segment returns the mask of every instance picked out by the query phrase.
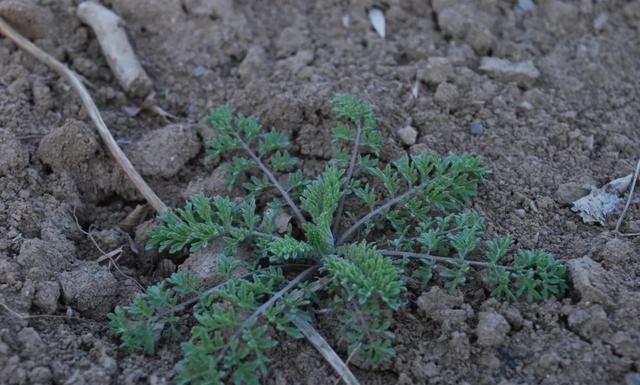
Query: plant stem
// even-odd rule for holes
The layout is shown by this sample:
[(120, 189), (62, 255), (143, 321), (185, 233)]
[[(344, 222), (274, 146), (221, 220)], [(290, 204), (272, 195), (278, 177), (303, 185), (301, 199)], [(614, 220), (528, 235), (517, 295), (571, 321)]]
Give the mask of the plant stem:
[[(400, 251), (384, 250), (380, 250), (383, 255), (391, 257), (404, 257), (417, 259), (421, 259), (433, 261), (437, 261), (452, 264), (462, 261), (458, 258), (448, 257), (436, 256), (429, 254), (408, 252)], [(492, 267), (493, 265), (488, 262), (469, 260), (461, 260), (470, 265), (486, 267)], [(494, 265), (505, 269), (513, 271), (515, 269), (509, 266), (499, 265)]]
[(274, 240), (281, 239), (281, 237), (275, 235), (257, 231), (251, 231), (251, 234), (258, 237), (269, 238)]
[[(313, 265), (299, 274), (286, 285), (272, 296), (267, 301), (262, 304), (247, 318), (246, 318), (234, 333), (229, 340), (230, 341), (240, 336), (245, 329), (250, 326), (250, 324), (260, 317), (268, 308), (281, 298), (298, 284), (305, 280), (319, 269), (320, 265)], [(229, 347), (228, 343), (225, 348), (218, 354), (218, 362), (225, 355)]]
[(258, 270), (249, 272), (238, 276), (232, 277), (221, 283), (215, 286), (208, 289), (194, 297), (188, 300), (182, 302), (166, 310), (159, 314), (154, 317), (154, 322), (159, 320), (170, 314), (172, 314), (184, 309), (189, 306), (194, 305), (205, 297), (217, 290), (223, 287), (235, 279), (245, 279), (255, 274), (272, 268), (279, 267), (291, 267), (310, 266), (305, 264), (286, 264), (280, 265), (266, 267)]
[(342, 236), (341, 236), (335, 246), (339, 246), (345, 243), (354, 232), (361, 226), (390, 207), (401, 202), (417, 192), (424, 188), (430, 181), (426, 180), (419, 185), (413, 187), (409, 189), (402, 194), (391, 199), (382, 205), (371, 211), (369, 213), (362, 217), (346, 230)]
[(241, 138), (239, 134), (234, 133), (234, 137), (238, 140), (247, 154), (255, 161), (258, 166), (267, 177), (274, 186), (279, 192), (283, 198), (292, 210), (294, 215), (301, 224), (305, 224), (307, 222), (297, 205), (295, 204), (290, 196), (276, 178), (270, 170), (262, 161), (251, 149), (245, 141)]
[(332, 233), (334, 234), (338, 233), (340, 221), (344, 208), (347, 193), (350, 187), (352, 178), (359, 153), (359, 149), (361, 140), (362, 128), (360, 122), (356, 126), (356, 134), (354, 142), (350, 161), (344, 185), (344, 192), (340, 200), (338, 208), (334, 217), (334, 222), (332, 228)]

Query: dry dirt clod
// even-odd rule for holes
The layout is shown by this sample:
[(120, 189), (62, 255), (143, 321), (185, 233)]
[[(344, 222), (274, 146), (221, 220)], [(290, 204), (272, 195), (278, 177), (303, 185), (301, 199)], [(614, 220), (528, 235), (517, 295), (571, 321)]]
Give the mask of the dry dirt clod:
[(397, 133), (403, 143), (410, 146), (416, 143), (418, 132), (415, 128), (409, 125), (408, 125), (399, 129)]
[(72, 271), (60, 273), (58, 277), (60, 284), (62, 297), (65, 303), (70, 305), (87, 317), (94, 319), (104, 319), (107, 313), (112, 310), (118, 290), (119, 285), (117, 281), (109, 270), (100, 266), (94, 262), (86, 262)]
[(537, 79), (541, 75), (532, 60), (528, 60), (514, 63), (508, 60), (494, 57), (483, 57), (481, 60), (480, 70), (497, 79), (504, 82), (515, 82), (523, 86), (531, 86)]
[(50, 281), (44, 281), (36, 283), (36, 291), (32, 304), (46, 314), (51, 314), (55, 313), (58, 307), (58, 303), (60, 296), (60, 287), (58, 282)]
[(451, 106), (458, 99), (459, 93), (456, 85), (449, 83), (441, 83), (437, 88), (434, 96), (434, 100), (439, 104), (445, 106)]
[(448, 80), (453, 74), (453, 67), (449, 59), (445, 57), (430, 57), (427, 61), (426, 65), (418, 69), (417, 78), (429, 84), (438, 85)]
[(16, 261), (26, 268), (38, 267), (49, 271), (56, 272), (64, 270), (74, 259), (74, 257), (69, 255), (63, 255), (57, 248), (53, 242), (47, 242), (40, 239), (26, 239), (22, 244)]
[(90, 159), (95, 157), (96, 153), (100, 150), (100, 145), (94, 131), (85, 123), (75, 120), (70, 119), (61, 126), (57, 127), (44, 136), (40, 142), (37, 152), (37, 156), (46, 164), (50, 165), (55, 171), (80, 172), (86, 169), (86, 164)]
[(190, 199), (194, 194), (202, 193), (206, 196), (213, 196), (227, 194), (229, 193), (226, 187), (226, 181), (228, 174), (223, 167), (218, 167), (206, 176), (192, 180), (183, 191), (182, 195), (184, 199)]
[(52, 370), (45, 366), (37, 366), (30, 371), (28, 375), (29, 381), (33, 384), (48, 384), (52, 382), (53, 375), (51, 371)]
[(198, 154), (201, 148), (201, 144), (195, 129), (192, 125), (182, 124), (171, 124), (159, 129), (148, 132), (139, 140), (131, 144), (126, 151), (129, 156), (131, 161), (142, 175), (156, 177), (168, 178), (176, 175), (181, 168), (190, 160)]
[(503, 316), (494, 311), (490, 311), (486, 312), (482, 312), (478, 313), (478, 324), (476, 329), (477, 339), (478, 345), (490, 347), (497, 346), (503, 343), (507, 336), (507, 334), (510, 330), (509, 324)]
[(0, 2), (0, 17), (2, 17), (22, 34), (31, 39), (39, 39), (56, 35), (55, 20), (54, 16), (49, 8), (38, 5), (34, 0), (5, 0)]
[(469, 305), (464, 303), (464, 299), (461, 294), (451, 295), (445, 290), (437, 286), (433, 286), (429, 291), (422, 294), (416, 301), (419, 310), (428, 318), (442, 324), (443, 333), (454, 330), (464, 330), (468, 329), (467, 320), (473, 316), (474, 312)]
[(29, 162), (29, 155), (27, 150), (13, 134), (7, 130), (0, 129), (0, 154), (3, 154), (0, 157), (0, 176), (6, 175), (17, 172), (28, 166)]
[(594, 303), (598, 303), (607, 306), (612, 306), (614, 302), (610, 294), (615, 289), (608, 283), (607, 273), (600, 264), (587, 257), (574, 259), (567, 262), (569, 268), (570, 278), (574, 287), (578, 292), (583, 303), (587, 305)]
[(589, 187), (579, 183), (572, 182), (568, 182), (559, 185), (557, 189), (555, 194), (557, 202), (562, 205), (569, 205), (580, 198), (590, 193)]
[(22, 355), (29, 357), (37, 354), (41, 352), (44, 347), (44, 344), (38, 332), (34, 329), (30, 327), (24, 327), (16, 336), (17, 342), (21, 345), (22, 349)]
[(615, 352), (620, 355), (628, 357), (636, 360), (640, 359), (640, 336), (636, 335), (634, 339), (633, 332), (622, 331), (618, 331), (611, 336), (608, 341), (613, 347)]
[(223, 278), (220, 273), (218, 266), (218, 257), (225, 247), (224, 241), (220, 239), (211, 241), (207, 247), (190, 254), (188, 258), (179, 266), (178, 271), (186, 271), (195, 277), (200, 287), (212, 287), (222, 282)]
[(636, 252), (632, 242), (628, 240), (619, 238), (615, 238), (606, 242), (601, 253), (603, 261), (604, 260), (623, 267), (632, 259)]
[(592, 339), (599, 338), (611, 332), (607, 315), (601, 305), (592, 305), (586, 308), (578, 306), (574, 308), (568, 315), (567, 319), (569, 327), (576, 331), (585, 338)]

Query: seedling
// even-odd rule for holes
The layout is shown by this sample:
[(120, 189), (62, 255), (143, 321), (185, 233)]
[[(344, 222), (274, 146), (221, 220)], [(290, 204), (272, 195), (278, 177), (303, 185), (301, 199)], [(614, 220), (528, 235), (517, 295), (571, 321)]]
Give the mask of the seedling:
[[(346, 354), (354, 354), (373, 367), (389, 364), (394, 356), (393, 312), (404, 304), (408, 281), (427, 286), (437, 272), (447, 290), (453, 291), (466, 282), (470, 270), (479, 268), (490, 288), (490, 294), (500, 300), (543, 300), (566, 289), (566, 267), (543, 250), (521, 250), (511, 254), (512, 240), (508, 237), (481, 243), (484, 225), (478, 214), (462, 209), (475, 194), (481, 179), (488, 173), (475, 155), (406, 155), (388, 164), (380, 159), (382, 140), (371, 105), (349, 95), (338, 95), (332, 102), (338, 121), (332, 134), (334, 155), (319, 177), (309, 178), (296, 168), (298, 160), (290, 154), (288, 137), (274, 130), (264, 131), (256, 119), (232, 113), (228, 107), (219, 107), (207, 119), (218, 134), (216, 141), (208, 143), (210, 157), (227, 157), (228, 188), (241, 184), (248, 194), (240, 201), (221, 196), (196, 195), (182, 208), (163, 212), (160, 224), (151, 231), (148, 247), (172, 253), (198, 251), (218, 237), (224, 240), (226, 247), (218, 257), (219, 274), (227, 279), (215, 288), (199, 289), (194, 279), (182, 271), (139, 294), (130, 306), (116, 308), (109, 318), (125, 349), (153, 354), (161, 339), (178, 338), (180, 323), (192, 315), (184, 310), (193, 305), (193, 325), (189, 339), (182, 346), (184, 356), (177, 366), (178, 384), (257, 384), (268, 372), (269, 350), (276, 345), (278, 332), (300, 339), (302, 335), (291, 322), (296, 317), (312, 321), (314, 305), (329, 303), (330, 314), (341, 324), (340, 340), (346, 342)], [(286, 231), (278, 232), (277, 220), (284, 212), (293, 217)], [(240, 247), (251, 252), (250, 258), (236, 258)]]

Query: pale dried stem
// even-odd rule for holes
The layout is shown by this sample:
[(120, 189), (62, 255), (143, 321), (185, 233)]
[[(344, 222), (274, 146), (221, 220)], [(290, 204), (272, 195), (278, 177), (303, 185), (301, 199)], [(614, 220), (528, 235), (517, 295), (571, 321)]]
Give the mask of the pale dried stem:
[(346, 385), (361, 385), (355, 376), (349, 369), (347, 365), (338, 355), (322, 336), (320, 335), (312, 325), (295, 315), (291, 315), (291, 319), (293, 323), (302, 333), (305, 337), (318, 351), (329, 364), (330, 364)]
[(614, 232), (623, 236), (633, 236), (637, 234), (622, 234), (619, 230), (623, 221), (625, 215), (630, 205), (632, 198), (634, 194), (635, 187), (640, 173), (640, 159), (636, 166), (636, 167), (631, 185), (630, 190), (626, 203), (620, 216), (616, 224)]

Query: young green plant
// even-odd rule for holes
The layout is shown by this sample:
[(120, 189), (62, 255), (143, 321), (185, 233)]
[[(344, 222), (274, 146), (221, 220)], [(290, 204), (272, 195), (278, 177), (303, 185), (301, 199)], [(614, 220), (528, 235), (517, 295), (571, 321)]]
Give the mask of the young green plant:
[[(332, 137), (334, 155), (319, 176), (309, 178), (300, 171), (297, 160), (289, 151), (288, 137), (274, 130), (264, 130), (255, 118), (235, 114), (225, 105), (212, 112), (207, 121), (217, 133), (217, 140), (208, 143), (210, 156), (226, 158), (227, 187), (242, 186), (247, 193), (243, 200), (196, 195), (182, 208), (167, 211), (160, 216), (161, 223), (151, 231), (148, 247), (171, 253), (196, 252), (218, 238), (224, 241), (225, 248), (216, 256), (223, 283), (203, 291), (187, 273), (177, 273), (137, 296), (131, 306), (119, 307), (109, 317), (125, 349), (152, 354), (161, 341), (178, 337), (181, 320), (194, 317), (189, 339), (182, 346), (184, 356), (177, 366), (178, 384), (255, 384), (268, 374), (269, 352), (276, 344), (278, 332), (297, 339), (302, 336), (291, 321), (295, 317), (312, 322), (314, 306), (325, 306), (341, 327), (339, 339), (349, 355), (354, 354), (373, 368), (389, 364), (395, 355), (393, 313), (403, 305), (408, 283), (416, 280), (425, 288), (436, 271), (447, 289), (453, 291), (466, 282), (472, 268), (482, 270), (491, 295), (501, 300), (543, 300), (552, 295), (561, 295), (566, 287), (566, 267), (543, 250), (521, 250), (511, 254), (511, 238), (481, 242), (484, 226), (481, 218), (463, 207), (473, 197), (486, 170), (476, 156), (470, 154), (441, 156), (427, 153), (407, 155), (388, 163), (381, 160), (382, 138), (371, 106), (351, 95), (338, 95), (332, 102), (337, 121)], [(291, 216), (293, 222), (283, 231), (277, 220), (284, 214)], [(250, 251), (249, 257), (238, 258), (241, 249)]]

